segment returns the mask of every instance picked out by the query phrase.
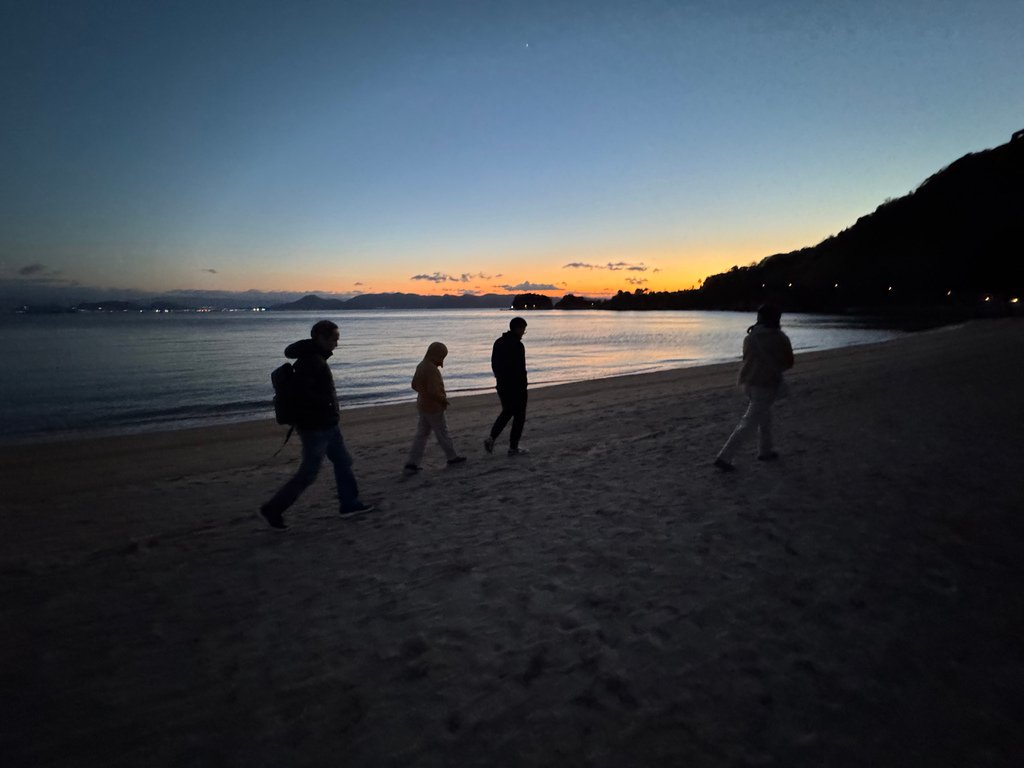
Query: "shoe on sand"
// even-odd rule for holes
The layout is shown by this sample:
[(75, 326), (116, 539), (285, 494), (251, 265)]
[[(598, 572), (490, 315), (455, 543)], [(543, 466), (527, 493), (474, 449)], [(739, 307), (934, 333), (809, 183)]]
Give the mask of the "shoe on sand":
[(730, 472), (735, 471), (734, 465), (727, 461), (721, 458), (716, 458), (714, 462), (713, 461), (713, 466), (725, 472)]
[(775, 451), (770, 451), (766, 453), (760, 454), (757, 458), (761, 461), (774, 461), (779, 458), (779, 454)]
[(418, 466), (414, 464), (406, 464), (403, 469), (405, 474), (414, 474), (422, 470), (422, 467)]
[(341, 509), (339, 513), (342, 518), (346, 518), (373, 511), (375, 509), (375, 505), (358, 502), (350, 507)]
[(271, 528), (278, 530), (286, 530), (288, 526), (284, 523), (282, 513), (271, 509), (265, 505), (260, 507), (259, 514)]
[(466, 461), (466, 457), (460, 456), (456, 456), (456, 457), (449, 459), (447, 462), (448, 465), (454, 465), (462, 463)]
[(519, 447), (521, 448), (510, 448), (508, 451), (508, 456), (526, 455), (530, 453), (528, 449)]
[(487, 453), (492, 453), (493, 451), (495, 440), (491, 437), (487, 437), (483, 443), (484, 448)]

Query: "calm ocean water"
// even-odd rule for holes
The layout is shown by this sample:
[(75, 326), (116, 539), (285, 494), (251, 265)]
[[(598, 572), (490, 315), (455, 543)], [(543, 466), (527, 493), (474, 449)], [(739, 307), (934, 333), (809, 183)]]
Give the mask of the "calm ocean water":
[[(0, 356), (6, 368), (0, 380), (0, 440), (13, 441), (71, 435), (136, 432), (268, 417), (272, 415), (269, 373), (283, 361), (284, 346), (307, 335), (317, 316), (307, 313), (114, 314), (0, 315)], [(546, 312), (526, 314), (529, 324), (525, 340), (531, 387), (738, 359), (745, 328), (754, 321), (751, 313), (705, 312)], [(497, 310), (426, 311), (348, 311), (331, 316), (341, 327), (341, 342), (331, 361), (343, 408), (413, 400), (410, 379), (429, 342), (440, 339), (450, 347), (443, 374), (450, 394), (477, 393), (494, 387), (488, 361), (492, 342), (507, 326), (511, 313)], [(782, 321), (798, 352), (887, 340), (903, 333), (846, 317), (786, 315)]]

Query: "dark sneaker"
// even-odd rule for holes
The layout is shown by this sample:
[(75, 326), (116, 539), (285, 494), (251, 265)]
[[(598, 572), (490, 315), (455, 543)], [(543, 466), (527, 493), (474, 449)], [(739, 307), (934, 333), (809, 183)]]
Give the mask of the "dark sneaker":
[(404, 472), (407, 474), (413, 474), (418, 472), (422, 470), (422, 467), (412, 464), (406, 464), (404, 467)]
[(713, 464), (715, 467), (725, 472), (730, 472), (735, 471), (734, 465), (727, 461), (721, 458), (716, 458)]
[(364, 503), (360, 501), (350, 507), (341, 509), (339, 513), (341, 517), (346, 518), (370, 512), (375, 509), (374, 505)]
[(260, 507), (259, 514), (267, 523), (272, 528), (279, 530), (285, 530), (288, 526), (284, 523), (282, 513), (272, 510), (265, 505)]
[(520, 447), (518, 448), (510, 448), (508, 451), (508, 456), (516, 456), (525, 455), (529, 454), (529, 450), (525, 448)]
[(758, 455), (758, 459), (762, 461), (774, 461), (779, 458), (779, 454), (775, 451), (771, 451), (766, 453)]
[(493, 437), (489, 437), (484, 440), (483, 444), (484, 448), (487, 453), (492, 453), (493, 451), (495, 441)]
[(449, 465), (454, 465), (458, 464), (463, 463), (467, 460), (466, 457), (461, 456), (457, 456), (453, 458), (448, 460), (447, 463)]

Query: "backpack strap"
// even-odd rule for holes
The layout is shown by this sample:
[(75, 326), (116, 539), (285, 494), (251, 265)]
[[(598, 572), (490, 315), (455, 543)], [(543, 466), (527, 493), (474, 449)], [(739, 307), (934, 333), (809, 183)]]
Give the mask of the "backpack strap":
[(287, 443), (291, 436), (294, 431), (294, 426), (290, 426), (284, 440), (279, 448), (272, 454), (271, 459), (276, 457), (281, 451)]

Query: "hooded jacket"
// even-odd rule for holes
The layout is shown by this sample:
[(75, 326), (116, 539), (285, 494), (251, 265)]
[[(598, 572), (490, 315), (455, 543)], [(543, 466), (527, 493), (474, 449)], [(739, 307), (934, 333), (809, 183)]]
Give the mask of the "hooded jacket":
[(525, 348), (522, 342), (512, 330), (503, 333), (495, 342), (492, 349), (491, 366), (496, 379), (497, 389), (506, 391), (525, 390), (527, 386), (527, 373), (525, 361)]
[(782, 372), (793, 367), (794, 359), (791, 343), (787, 335), (779, 329), (755, 324), (743, 340), (743, 362), (739, 375), (739, 384), (767, 388), (777, 387), (782, 381)]
[(294, 367), (301, 404), (295, 426), (299, 429), (326, 429), (338, 424), (340, 410), (333, 376), (327, 361), (332, 353), (323, 351), (313, 339), (304, 339), (287, 346), (284, 353), (286, 358), (296, 360)]
[(448, 352), (447, 347), (442, 342), (433, 342), (429, 346), (423, 359), (417, 366), (412, 382), (412, 387), (417, 393), (417, 406), (420, 411), (426, 413), (435, 413), (442, 412), (447, 406), (448, 402), (442, 376), (439, 368), (443, 366), (443, 362)]

